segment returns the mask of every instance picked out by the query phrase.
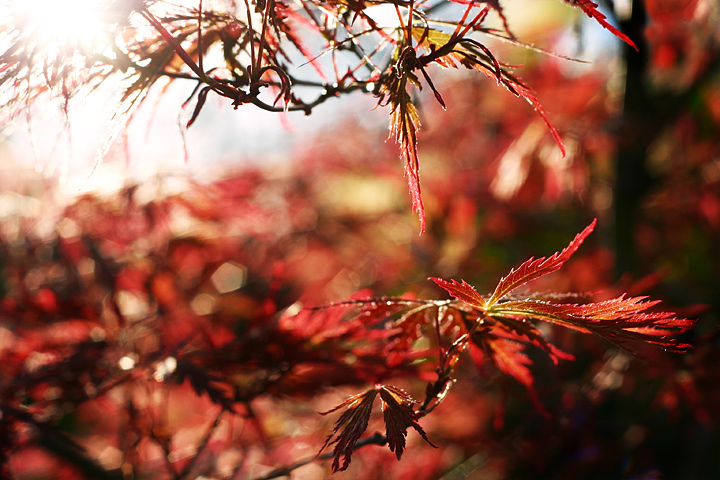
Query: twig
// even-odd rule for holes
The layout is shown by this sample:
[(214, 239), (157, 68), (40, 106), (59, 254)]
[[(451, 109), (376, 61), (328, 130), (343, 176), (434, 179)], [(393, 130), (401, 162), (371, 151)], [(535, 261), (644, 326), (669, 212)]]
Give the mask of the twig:
[(191, 471), (195, 466), (202, 453), (204, 452), (211, 438), (218, 426), (223, 415), (227, 411), (222, 407), (220, 411), (215, 417), (214, 421), (210, 424), (206, 433), (197, 448), (194, 456), (191, 461), (190, 460), (179, 474), (177, 478), (181, 479), (190, 478)]
[[(286, 466), (278, 468), (261, 477), (258, 477), (252, 480), (267, 480), (285, 476), (289, 476), (292, 471), (303, 466), (318, 460), (326, 460), (335, 456), (335, 453), (331, 452), (327, 452), (321, 455), (317, 455), (303, 459)], [(387, 442), (387, 438), (383, 435), (376, 432), (374, 435), (358, 441), (353, 447), (353, 451), (355, 451), (362, 447), (369, 445), (385, 445)]]
[(2, 403), (0, 407), (0, 413), (5, 416), (14, 418), (34, 427), (36, 434), (36, 443), (48, 451), (74, 465), (89, 477), (101, 480), (123, 480), (124, 477), (120, 469), (107, 470), (98, 462), (87, 454), (86, 450), (75, 442), (68, 436), (57, 430), (48, 423), (39, 421), (30, 413)]

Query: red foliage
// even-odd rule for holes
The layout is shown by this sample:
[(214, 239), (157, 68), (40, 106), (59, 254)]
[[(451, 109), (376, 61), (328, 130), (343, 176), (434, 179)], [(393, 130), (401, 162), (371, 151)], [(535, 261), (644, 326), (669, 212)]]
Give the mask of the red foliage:
[[(377, 384), (374, 388), (363, 393), (352, 396), (334, 408), (320, 414), (325, 415), (342, 408), (347, 408), (336, 422), (333, 432), (327, 439), (323, 448), (331, 444), (337, 444), (333, 450), (334, 458), (332, 465), (333, 472), (347, 469), (350, 463), (352, 453), (358, 441), (367, 428), (374, 400), (379, 395), (381, 399), (386, 429), (386, 434), (383, 442), (387, 441), (389, 449), (395, 453), (398, 460), (401, 459), (406, 444), (407, 429), (412, 427), (431, 445), (424, 431), (417, 421), (419, 417), (412, 405), (417, 402), (404, 391), (395, 387)], [(340, 467), (340, 457), (344, 458), (343, 463)]]
[[(577, 231), (579, 219), (597, 216), (609, 226), (614, 154), (634, 139), (616, 135), (618, 104), (608, 92), (606, 72), (566, 73), (554, 57), (528, 66), (523, 73), (537, 94), (498, 59), (503, 50), (469, 35), (480, 33), (517, 43), (499, 2), (462, 2), (452, 25), (404, 21), (425, 13), (396, 3), (400, 28), (376, 29), (367, 2), (310, 2), (307, 12), (281, 2), (265, 2), (254, 14), (225, 16), (194, 10), (185, 15), (154, 15), (155, 4), (140, 2), (136, 13), (157, 33), (155, 41), (128, 38), (133, 60), (152, 52), (152, 67), (135, 71), (126, 99), (134, 106), (140, 92), (164, 74), (201, 83), (191, 124), (210, 93), (271, 110), (310, 110), (326, 99), (356, 90), (373, 91), (390, 110), (391, 130), (401, 149), (413, 205), (425, 234), (417, 240), (401, 200), (391, 194), (402, 180), (384, 159), (397, 153), (366, 125), (337, 122), (289, 178), (253, 171), (153, 201), (137, 186), (107, 198), (84, 196), (63, 210), (21, 220), (3, 216), (0, 243), (0, 473), (3, 477), (106, 478), (274, 478), (312, 467), (318, 477), (352, 466), (352, 478), (428, 478), (474, 471), (478, 477), (611, 478), (663, 470), (690, 478), (702, 451), (668, 466), (684, 447), (672, 442), (672, 456), (658, 440), (710, 446), (718, 420), (717, 333), (711, 310), (659, 311), (630, 280), (612, 288), (613, 247), (592, 246), (584, 257), (570, 260), (595, 226), (595, 221), (553, 256), (524, 260), (539, 251), (554, 251)], [(697, 102), (676, 110), (642, 149), (656, 181), (645, 193), (634, 228), (641, 274), (663, 270), (652, 292), (685, 304), (716, 301), (718, 226), (718, 89), (709, 82), (690, 92)], [(704, 14), (710, 2), (647, 2), (653, 70), (682, 69), (680, 88), (691, 86), (712, 66), (714, 30)], [(484, 83), (431, 79), (431, 66), (474, 69), (532, 105), (542, 117), (532, 119)], [(297, 56), (312, 64), (320, 81), (312, 84), (283, 69)], [(589, 1), (569, 2), (632, 46)], [(213, 42), (221, 49), (221, 75), (202, 65), (202, 55)], [(22, 64), (16, 53), (44, 46), (31, 42), (3, 54), (5, 73)], [(424, 198), (420, 196), (418, 133), (421, 115), (424, 126)], [(290, 91), (295, 82), (323, 91), (314, 101), (296, 99)], [(420, 282), (429, 275), (451, 298), (437, 301)], [(491, 9), (501, 16), (502, 33), (482, 25)], [(385, 434), (370, 433), (381, 418), (371, 408), (381, 398)], [(337, 68), (343, 52), (361, 57), (353, 68)], [(368, 56), (364, 45), (373, 31), (383, 46)], [(427, 105), (413, 90), (423, 84), (434, 93)], [(343, 410), (333, 427), (316, 415)], [(665, 355), (662, 351), (685, 352), (691, 340), (697, 351), (685, 357)], [(499, 278), (494, 291), (482, 294), (474, 288)], [(318, 47), (332, 58), (331, 69), (310, 49)], [(268, 86), (280, 94), (268, 103), (259, 93)], [(23, 79), (11, 87), (20, 93), (33, 91)], [(696, 333), (685, 317), (704, 316)], [(626, 351), (638, 352), (647, 363), (631, 362)], [(307, 42), (302, 29), (323, 34)], [(527, 395), (546, 418), (527, 408)], [(41, 88), (51, 90), (56, 77), (48, 76)], [(316, 454), (324, 440), (334, 451)], [(518, 292), (531, 281), (537, 291)], [(355, 198), (363, 186), (371, 194)]]
[(565, 0), (570, 4), (579, 8), (589, 17), (593, 19), (616, 36), (625, 42), (637, 51), (637, 47), (632, 40), (609, 23), (604, 15), (597, 10), (598, 5), (590, 0)]

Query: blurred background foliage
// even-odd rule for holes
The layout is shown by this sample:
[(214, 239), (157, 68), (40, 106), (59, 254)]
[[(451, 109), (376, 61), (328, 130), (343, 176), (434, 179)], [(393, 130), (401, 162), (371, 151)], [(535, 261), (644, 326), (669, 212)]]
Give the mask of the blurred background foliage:
[[(486, 80), (455, 71), (433, 77), (448, 106), (444, 113), (425, 90), (421, 96), (421, 168), (428, 229), (418, 237), (394, 143), (386, 140), (387, 128), (364, 120), (364, 111), (342, 111), (331, 124), (298, 142), (282, 164), (248, 166), (205, 181), (163, 175), (113, 191), (62, 197), (53, 179), (40, 179), (16, 165), (3, 168), (0, 180), (0, 473), (7, 478), (261, 478), (273, 469), (314, 455), (331, 429), (331, 419), (316, 415), (357, 392), (357, 386), (389, 379), (420, 396), (429, 375), (420, 361), (389, 367), (377, 340), (349, 338), (332, 317), (314, 325), (291, 316), (307, 305), (320, 305), (363, 294), (444, 298), (427, 276), (462, 278), (483, 292), (522, 260), (558, 251), (595, 216), (600, 226), (562, 270), (531, 285), (535, 291), (602, 291), (657, 297), (680, 315), (698, 319), (697, 328), (682, 338), (696, 347), (684, 357), (642, 347), (636, 359), (594, 338), (568, 332), (551, 332), (556, 344), (577, 357), (556, 367), (538, 356), (533, 367), (538, 394), (550, 417), (539, 415), (521, 385), (490, 367), (480, 371), (469, 360), (445, 403), (421, 422), (436, 450), (411, 433), (403, 461), (375, 445), (358, 450), (349, 471), (335, 474), (338, 479), (719, 478), (720, 467), (713, 456), (720, 446), (720, 341), (718, 330), (720, 259), (720, 84), (717, 3), (710, 0), (644, 0), (620, 24), (640, 48), (639, 54), (607, 45), (608, 54), (587, 65), (508, 46), (504, 56), (525, 64), (521, 77), (533, 87), (564, 139), (569, 155), (562, 157), (542, 122), (524, 104)], [(559, 50), (570, 41), (564, 26), (543, 23), (537, 34)], [(291, 478), (326, 478), (330, 462), (317, 460), (294, 470)]]

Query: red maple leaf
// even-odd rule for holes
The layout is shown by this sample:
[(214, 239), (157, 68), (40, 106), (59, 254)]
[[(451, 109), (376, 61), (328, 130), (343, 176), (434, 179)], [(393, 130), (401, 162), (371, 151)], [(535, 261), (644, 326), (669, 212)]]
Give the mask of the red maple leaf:
[[(333, 450), (334, 459), (331, 467), (333, 472), (345, 470), (349, 466), (354, 447), (367, 428), (375, 398), (380, 395), (386, 428), (386, 437), (389, 449), (400, 459), (405, 448), (407, 432), (408, 428), (412, 427), (421, 435), (423, 439), (433, 446), (418, 422), (419, 416), (413, 409), (412, 405), (417, 403), (410, 395), (398, 388), (386, 385), (378, 385), (363, 393), (352, 396), (334, 408), (320, 414), (325, 415), (343, 408), (347, 408), (336, 422), (333, 431), (328, 437), (321, 450), (331, 444), (336, 444)], [(342, 465), (339, 464), (342, 457)]]
[(581, 9), (587, 16), (595, 20), (606, 29), (625, 42), (630, 46), (636, 50), (639, 50), (632, 40), (608, 22), (604, 14), (603, 14), (597, 10), (598, 5), (590, 0), (565, 0), (570, 4)]
[(460, 282), (453, 280), (447, 281), (440, 278), (432, 277), (430, 279), (450, 293), (454, 297), (472, 306), (483, 309), (486, 309), (486, 301), (472, 286), (463, 280)]
[(489, 309), (504, 297), (517, 288), (529, 282), (547, 274), (554, 272), (560, 269), (564, 263), (574, 254), (588, 235), (594, 230), (597, 221), (596, 219), (574, 238), (566, 248), (560, 252), (557, 252), (548, 258), (543, 257), (536, 259), (531, 258), (525, 262), (516, 269), (511, 269), (510, 273), (501, 279), (492, 295), (487, 303)]
[(542, 297), (510, 295), (513, 291), (531, 281), (558, 270), (577, 250), (596, 225), (596, 219), (575, 237), (566, 248), (549, 257), (531, 258), (502, 278), (491, 296), (487, 300), (465, 281), (446, 280), (435, 278), (430, 278), (458, 300), (469, 306), (476, 313), (478, 325), (482, 325), (472, 340), (489, 348), (493, 360), (500, 370), (514, 377), (530, 391), (531, 395), (535, 398), (532, 388), (533, 378), (528, 368), (530, 361), (522, 352), (522, 342), (535, 345), (547, 352), (554, 361), (573, 358), (549, 343), (531, 321), (543, 321), (587, 333), (593, 333), (616, 345), (625, 348), (628, 341), (643, 342), (660, 346), (669, 351), (684, 352), (692, 347), (678, 342), (672, 336), (685, 331), (693, 325), (693, 320), (676, 317), (674, 313), (650, 311), (660, 301), (649, 301), (644, 297), (628, 297), (624, 295), (613, 299), (598, 302), (576, 303), (560, 303), (562, 299), (581, 298), (563, 294)]

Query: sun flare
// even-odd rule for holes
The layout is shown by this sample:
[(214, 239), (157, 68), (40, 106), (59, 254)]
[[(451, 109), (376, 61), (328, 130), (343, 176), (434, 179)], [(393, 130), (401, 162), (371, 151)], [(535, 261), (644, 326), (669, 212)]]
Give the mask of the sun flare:
[(32, 29), (34, 36), (42, 43), (54, 43), (61, 47), (71, 47), (91, 50), (95, 48), (104, 34), (103, 23), (104, 7), (109, 3), (98, 0), (24, 0), (14, 2), (15, 18), (28, 28)]

